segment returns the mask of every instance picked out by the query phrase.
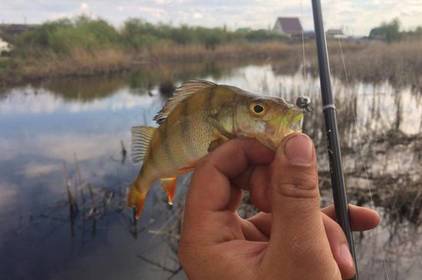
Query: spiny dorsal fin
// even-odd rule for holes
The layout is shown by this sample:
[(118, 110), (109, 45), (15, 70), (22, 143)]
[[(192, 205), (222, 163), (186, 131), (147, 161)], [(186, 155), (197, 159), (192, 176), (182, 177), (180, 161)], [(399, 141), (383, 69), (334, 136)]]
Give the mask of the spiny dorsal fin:
[(177, 88), (175, 93), (173, 97), (169, 98), (167, 102), (154, 118), (154, 119), (159, 125), (164, 121), (173, 109), (181, 102), (193, 94), (203, 89), (215, 86), (217, 86), (217, 84), (208, 81), (202, 80), (192, 80), (190, 81), (184, 82), (181, 86)]
[(144, 126), (137, 126), (131, 128), (132, 140), (131, 150), (132, 162), (137, 163), (143, 160), (148, 150), (151, 139), (156, 128), (152, 127)]

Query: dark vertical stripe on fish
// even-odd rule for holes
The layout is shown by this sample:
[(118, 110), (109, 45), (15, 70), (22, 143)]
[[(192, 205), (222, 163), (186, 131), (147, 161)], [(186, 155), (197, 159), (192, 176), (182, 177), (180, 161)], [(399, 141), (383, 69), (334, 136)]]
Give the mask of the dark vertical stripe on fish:
[(165, 153), (169, 161), (173, 167), (178, 167), (177, 162), (173, 155), (171, 151), (170, 142), (168, 135), (169, 126), (168, 119), (161, 125), (160, 130), (160, 136), (162, 145)]
[(232, 114), (232, 129), (231, 133), (233, 134), (237, 134), (238, 130), (237, 123), (237, 108), (239, 107), (235, 105), (239, 104), (240, 98), (238, 98), (238, 95), (234, 95), (234, 98), (232, 106), (233, 106), (233, 110), (231, 110)]
[(194, 159), (195, 157), (195, 152), (193, 148), (193, 146), (191, 142), (191, 126), (190, 122), (187, 121), (187, 117), (190, 113), (189, 111), (189, 107), (190, 99), (186, 100), (182, 103), (182, 112), (181, 112), (183, 120), (181, 123), (181, 127), (180, 131), (181, 135), (181, 139), (183, 139), (183, 146), (188, 154), (187, 156), (190, 158)]
[(215, 91), (216, 87), (212, 87), (208, 93), (207, 100), (206, 98), (204, 109), (206, 110), (210, 110), (212, 105), (213, 99), (215, 95)]

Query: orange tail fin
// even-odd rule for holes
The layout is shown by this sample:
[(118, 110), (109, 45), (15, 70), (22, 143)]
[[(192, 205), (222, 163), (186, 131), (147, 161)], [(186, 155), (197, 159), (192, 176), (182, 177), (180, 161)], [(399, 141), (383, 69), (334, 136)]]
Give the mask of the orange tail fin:
[(136, 209), (136, 219), (139, 219), (142, 213), (146, 196), (147, 193), (142, 192), (138, 190), (134, 184), (132, 184), (129, 191), (128, 198), (128, 206)]

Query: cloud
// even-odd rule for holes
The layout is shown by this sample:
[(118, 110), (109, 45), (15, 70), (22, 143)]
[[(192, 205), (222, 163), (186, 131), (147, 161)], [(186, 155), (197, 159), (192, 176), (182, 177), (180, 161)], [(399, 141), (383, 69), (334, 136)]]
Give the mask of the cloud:
[(80, 9), (81, 13), (87, 12), (89, 11), (89, 7), (88, 4), (83, 2), (83, 3), (80, 4)]
[(83, 2), (80, 4), (79, 11), (77, 14), (89, 17), (94, 17), (94, 15), (90, 8), (88, 4), (84, 2)]
[[(38, 148), (36, 149), (40, 154), (58, 160), (63, 160), (67, 162), (74, 162), (75, 154), (80, 161), (96, 159), (110, 154), (110, 151), (118, 150), (116, 149), (120, 146), (118, 142), (110, 141), (110, 134), (96, 134), (94, 135), (70, 133), (66, 135), (58, 135), (54, 134), (46, 135), (41, 135), (34, 140)], [(126, 132), (120, 132), (116, 135), (117, 137), (119, 133), (122, 140), (127, 138)]]
[[(245, 27), (258, 28), (266, 28), (271, 27), (278, 16), (300, 16), (306, 29), (312, 29), (312, 15), (310, 1), (300, 0), (288, 0), (284, 1), (272, 0), (247, 0), (241, 1), (229, 0), (225, 1), (217, 0), (202, 1), (194, 0), (89, 0), (82, 2), (70, 0), (57, 1), (49, 0), (36, 0), (32, 1), (16, 0), (14, 1), (1, 1), (0, 8), (0, 19), (4, 22), (22, 22), (25, 17), (30, 22), (40, 22), (50, 19), (65, 16), (71, 16), (82, 14), (104, 18), (116, 25), (121, 25), (123, 21), (130, 17), (139, 17), (154, 23), (161, 22), (177, 24), (186, 24), (207, 26), (212, 27), (225, 25), (231, 28)], [(358, 34), (367, 34), (372, 27), (384, 21), (388, 21), (395, 17), (399, 17), (403, 24), (404, 28), (411, 28), (420, 24), (420, 17), (422, 13), (422, 2), (418, 0), (387, 1), (373, 0), (326, 0), (322, 2), (327, 27), (345, 27), (353, 33)]]
[[(110, 154), (110, 151), (118, 151), (120, 144), (118, 141), (110, 141), (110, 134), (106, 133), (90, 134), (77, 133), (73, 132), (58, 134), (53, 133), (36, 135), (29, 139), (25, 138), (7, 142), (8, 139), (0, 138), (0, 147), (2, 151), (1, 161), (13, 160), (19, 157), (22, 153), (22, 147), (25, 147), (25, 152), (31, 151), (31, 156), (45, 158), (73, 163), (76, 155), (80, 161), (88, 160), (92, 160), (100, 158)], [(22, 169), (22, 174), (31, 177), (41, 176), (58, 170), (56, 164), (45, 164), (38, 162), (28, 162)], [(129, 139), (128, 131), (122, 130), (114, 133), (114, 139)]]
[(17, 193), (19, 188), (18, 186), (5, 181), (0, 181), (0, 208), (4, 211), (5, 207), (13, 206), (16, 199)]
[[(104, 110), (116, 111), (134, 108), (135, 107), (150, 107), (152, 103), (158, 106), (160, 102), (159, 98), (155, 98), (153, 99), (148, 96), (139, 96), (130, 94), (126, 88), (116, 92), (113, 96), (106, 98), (100, 99), (87, 103), (82, 103), (78, 100), (75, 100), (75, 102), (62, 100), (64, 99), (56, 96), (45, 90), (40, 90), (35, 93), (33, 90), (19, 88), (12, 91), (0, 104), (0, 115), (15, 114), (46, 114), (58, 112), (88, 112)], [(24, 91), (26, 94), (14, 94), (16, 91)]]
[(0, 149), (1, 153), (0, 160), (5, 161), (11, 160), (21, 153), (21, 149), (20, 149), (19, 145), (16, 144), (16, 142), (10, 141), (6, 138), (4, 138), (0, 137)]
[(29, 178), (35, 177), (48, 175), (50, 173), (60, 170), (60, 166), (56, 164), (44, 164), (37, 162), (33, 162), (26, 164), (23, 168), (23, 175)]
[(199, 12), (195, 12), (193, 15), (194, 20), (195, 19), (199, 19), (203, 18), (203, 14)]

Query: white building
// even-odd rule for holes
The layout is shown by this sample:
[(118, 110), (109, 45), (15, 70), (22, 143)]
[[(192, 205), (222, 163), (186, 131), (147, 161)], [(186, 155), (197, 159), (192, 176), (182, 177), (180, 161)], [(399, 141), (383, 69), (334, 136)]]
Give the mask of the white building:
[(12, 48), (10, 44), (4, 41), (0, 38), (0, 55), (6, 52), (12, 51), (11, 50)]
[(328, 38), (343, 39), (347, 37), (344, 33), (343, 29), (328, 29), (326, 32), (326, 37)]

